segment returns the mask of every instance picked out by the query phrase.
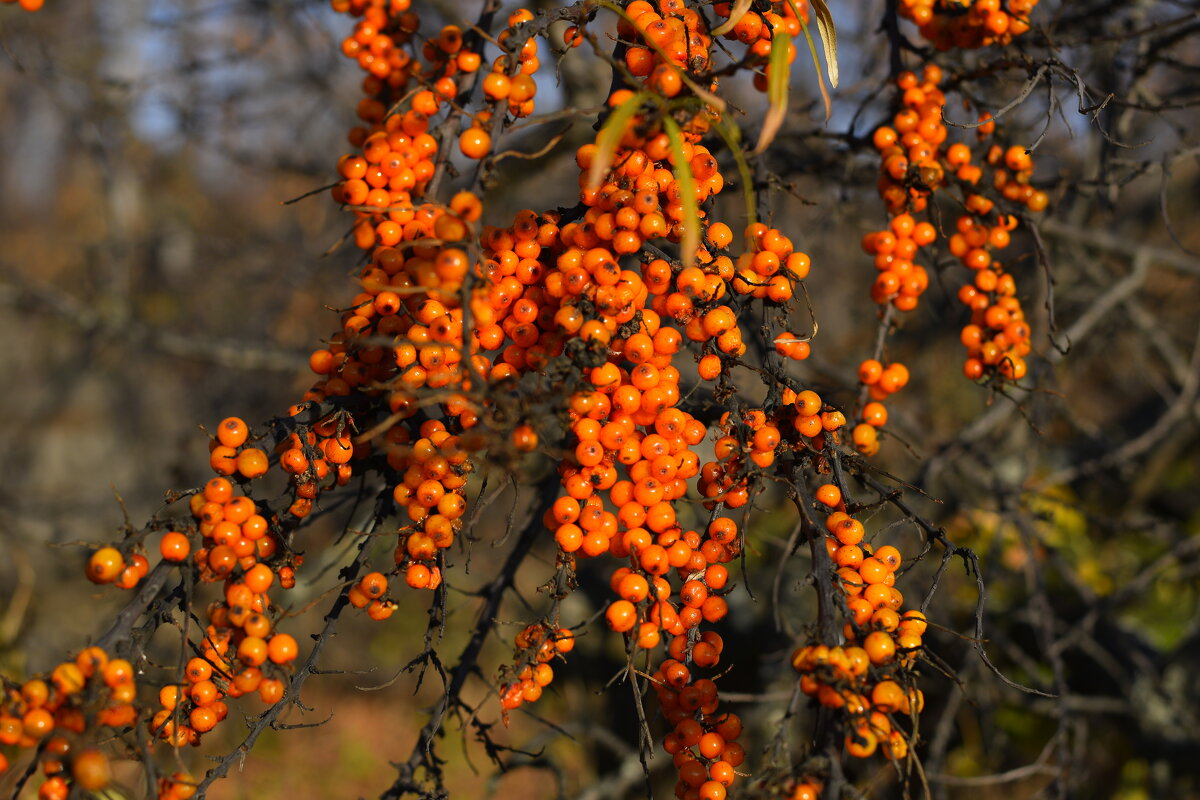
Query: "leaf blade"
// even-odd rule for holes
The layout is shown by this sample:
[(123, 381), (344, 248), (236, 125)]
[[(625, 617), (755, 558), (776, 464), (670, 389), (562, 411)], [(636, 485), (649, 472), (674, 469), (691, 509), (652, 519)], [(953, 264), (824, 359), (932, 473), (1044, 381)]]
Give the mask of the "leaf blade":
[(594, 155), (589, 171), (587, 185), (589, 189), (598, 188), (612, 163), (616, 152), (628, 124), (640, 109), (649, 96), (647, 92), (639, 92), (614, 109), (605, 121), (596, 138), (597, 151)]
[(817, 73), (818, 83), (824, 106), (826, 122), (830, 119), (832, 113), (831, 100), (822, 73), (819, 56), (808, 26), (796, 7), (794, 0), (787, 0), (800, 23), (805, 38)]
[(732, 7), (729, 18), (723, 23), (711, 31), (710, 35), (714, 37), (723, 35), (733, 28), (749, 10), (752, 4), (753, 0), (737, 0)]
[(714, 123), (713, 129), (722, 137), (734, 158), (741, 179), (746, 211), (746, 221), (747, 225), (757, 221), (757, 199), (754, 191), (752, 175), (742, 147), (740, 128), (723, 118)]
[(831, 86), (837, 88), (839, 80), (839, 71), (837, 57), (837, 36), (836, 29), (831, 12), (824, 0), (809, 0), (817, 16), (818, 29), (825, 50), (826, 64)]
[(682, 133), (677, 123), (667, 115), (663, 120), (663, 127), (668, 136), (671, 152), (676, 163), (674, 171), (676, 180), (680, 185), (680, 191), (683, 207), (684, 236), (681, 242), (681, 260), (685, 268), (693, 266), (699, 246), (700, 239), (699, 235), (700, 229), (699, 211), (695, 193), (695, 183), (690, 164), (684, 157), (683, 140)]
[(774, 31), (768, 63), (768, 107), (754, 152), (755, 155), (763, 153), (773, 140), (781, 127), (786, 117), (788, 103), (790, 72), (787, 58), (791, 37), (780, 27)]

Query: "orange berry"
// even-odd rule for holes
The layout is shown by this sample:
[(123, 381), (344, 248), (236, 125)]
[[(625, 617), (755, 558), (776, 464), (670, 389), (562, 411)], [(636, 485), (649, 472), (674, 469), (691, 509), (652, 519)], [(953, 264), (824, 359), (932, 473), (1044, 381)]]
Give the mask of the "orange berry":
[(236, 465), (237, 470), (244, 478), (253, 478), (261, 476), (267, 472), (269, 464), (266, 453), (259, 448), (246, 448), (237, 454)]
[(606, 611), (606, 619), (610, 628), (617, 632), (626, 632), (632, 629), (637, 620), (637, 612), (635, 606), (627, 600), (619, 600), (612, 603)]
[(482, 128), (473, 126), (462, 132), (459, 138), (459, 146), (463, 154), (472, 159), (482, 159), (491, 151), (491, 138), (489, 133)]
[(101, 584), (114, 582), (120, 576), (126, 565), (123, 555), (116, 548), (110, 547), (102, 547), (93, 553), (88, 562), (86, 572), (88, 579), (95, 583)]
[(267, 644), (268, 657), (273, 663), (284, 664), (294, 660), (298, 654), (298, 646), (296, 640), (287, 633), (275, 633)]
[(223, 420), (218, 426), (217, 437), (222, 445), (235, 448), (239, 447), (247, 441), (249, 434), (248, 426), (243, 420), (237, 417), (230, 417)]
[(842, 494), (838, 486), (834, 484), (824, 484), (817, 489), (816, 496), (817, 501), (829, 507), (836, 507), (841, 502)]
[(108, 757), (97, 748), (85, 748), (78, 752), (72, 760), (72, 776), (79, 787), (87, 791), (98, 791), (108, 786), (112, 778), (111, 768)]
[(863, 641), (863, 647), (866, 651), (872, 664), (879, 665), (890, 663), (895, 656), (896, 645), (890, 633), (882, 631), (876, 631), (867, 635)]
[(190, 541), (186, 535), (177, 531), (165, 533), (160, 543), (160, 552), (163, 559), (176, 563), (185, 561), (190, 553), (191, 545)]

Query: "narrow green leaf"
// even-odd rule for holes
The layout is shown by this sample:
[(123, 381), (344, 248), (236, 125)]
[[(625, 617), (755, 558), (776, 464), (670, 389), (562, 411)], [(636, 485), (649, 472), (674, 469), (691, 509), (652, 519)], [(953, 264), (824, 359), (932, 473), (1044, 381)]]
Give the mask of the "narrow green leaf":
[(810, 4), (816, 13), (818, 28), (824, 48), (829, 79), (832, 87), (837, 88), (839, 80), (839, 74), (837, 58), (837, 35), (832, 15), (824, 0), (810, 0)]
[(675, 177), (680, 186), (683, 208), (684, 237), (681, 243), (681, 259), (685, 268), (693, 266), (700, 242), (700, 228), (699, 211), (695, 196), (695, 183), (690, 164), (684, 157), (683, 140), (681, 131), (677, 123), (667, 115), (663, 120), (664, 131), (668, 134), (671, 151), (675, 161)]
[(746, 210), (746, 225), (757, 221), (756, 197), (753, 184), (752, 176), (741, 141), (741, 132), (739, 127), (725, 118), (721, 118), (713, 125), (713, 129), (722, 137), (733, 156), (738, 169), (741, 180)]
[[(800, 23), (817, 73), (819, 87), (825, 109), (825, 117), (828, 122), (832, 112), (830, 96), (826, 88), (820, 65), (820, 58), (808, 27), (795, 5), (794, 0), (787, 0)], [(836, 74), (836, 68), (833, 73)]]
[(790, 69), (787, 58), (791, 37), (780, 27), (774, 31), (768, 63), (768, 109), (764, 118), (759, 138), (754, 151), (756, 155), (764, 152), (776, 135), (785, 120), (788, 102)]
[(723, 23), (711, 31), (711, 36), (715, 37), (723, 35), (733, 28), (750, 9), (753, 0), (737, 0), (732, 6), (729, 18)]
[(599, 132), (596, 143), (598, 149), (593, 158), (588, 175), (588, 189), (595, 189), (601, 184), (613, 162), (615, 153), (630, 121), (641, 108), (648, 96), (647, 92), (639, 92), (613, 110)]

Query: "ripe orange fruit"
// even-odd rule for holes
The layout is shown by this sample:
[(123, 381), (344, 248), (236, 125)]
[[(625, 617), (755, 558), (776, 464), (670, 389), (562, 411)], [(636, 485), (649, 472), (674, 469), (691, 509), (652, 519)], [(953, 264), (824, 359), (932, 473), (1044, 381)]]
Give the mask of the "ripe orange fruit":
[(87, 791), (98, 791), (108, 786), (112, 778), (111, 768), (108, 757), (97, 748), (85, 748), (75, 755), (72, 761), (72, 776), (79, 787)]
[(96, 550), (89, 559), (86, 571), (87, 577), (94, 583), (102, 584), (114, 582), (120, 576), (126, 565), (123, 555), (115, 547), (107, 546)]

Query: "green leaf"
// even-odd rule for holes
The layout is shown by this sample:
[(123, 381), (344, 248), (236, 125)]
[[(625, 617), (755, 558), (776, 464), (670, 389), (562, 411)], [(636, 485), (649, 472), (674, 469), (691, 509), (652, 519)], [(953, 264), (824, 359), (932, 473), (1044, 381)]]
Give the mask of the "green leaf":
[(764, 118), (759, 138), (754, 151), (756, 155), (765, 151), (781, 127), (786, 117), (788, 101), (790, 72), (787, 58), (791, 37), (779, 26), (773, 35), (768, 64), (768, 109)]
[(690, 164), (685, 158), (682, 133), (677, 123), (667, 115), (663, 120), (663, 127), (668, 136), (672, 155), (675, 161), (675, 177), (680, 186), (683, 208), (684, 237), (681, 243), (681, 259), (685, 268), (693, 266), (700, 241), (700, 228), (699, 211), (695, 195), (695, 183)]
[(649, 96), (648, 92), (639, 92), (614, 109), (604, 123), (596, 139), (597, 150), (592, 161), (588, 176), (588, 189), (595, 189), (601, 184), (613, 162), (616, 150), (632, 118), (641, 108)]
[[(819, 56), (814, 42), (808, 27), (795, 5), (794, 0), (787, 0), (800, 23), (812, 57), (817, 73), (819, 87), (825, 109), (825, 115), (827, 122), (832, 114), (831, 100), (822, 75)], [(837, 71), (835, 62), (829, 62), (833, 65), (831, 69), (831, 77), (836, 77)], [(828, 46), (826, 46), (827, 58), (829, 51)], [(836, 49), (836, 41), (833, 45)], [(832, 25), (832, 19), (829, 24)]]
[(710, 35), (714, 38), (725, 34), (735, 26), (749, 10), (753, 0), (738, 0), (733, 4), (729, 18), (722, 24), (712, 30)]
[(721, 118), (713, 125), (713, 129), (722, 137), (733, 156), (738, 169), (743, 191), (746, 210), (746, 225), (757, 221), (756, 197), (754, 190), (752, 176), (741, 141), (741, 132), (739, 127), (725, 118)]

